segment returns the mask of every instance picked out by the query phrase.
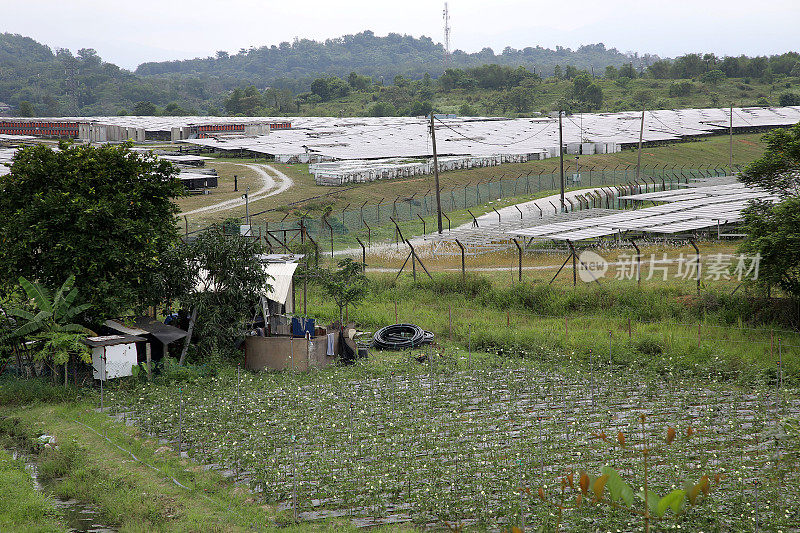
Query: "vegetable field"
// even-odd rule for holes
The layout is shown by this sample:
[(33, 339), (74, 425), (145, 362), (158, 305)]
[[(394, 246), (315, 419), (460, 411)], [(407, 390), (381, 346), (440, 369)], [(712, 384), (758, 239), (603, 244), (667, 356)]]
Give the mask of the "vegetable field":
[(304, 375), (231, 372), (178, 385), (125, 385), (106, 394), (105, 403), (116, 413), (210, 468), (227, 470), (266, 502), (276, 504), (284, 519), (306, 522), (335, 518), (363, 526), (406, 522), (424, 529), (482, 530), (642, 531), (645, 520), (653, 530), (716, 531), (797, 531), (800, 524), (800, 434), (797, 423), (800, 406), (798, 391), (779, 387), (743, 390), (728, 384), (650, 379), (595, 359), (584, 369), (541, 369), (521, 361), (451, 351), (422, 353), (379, 368), (365, 364)]

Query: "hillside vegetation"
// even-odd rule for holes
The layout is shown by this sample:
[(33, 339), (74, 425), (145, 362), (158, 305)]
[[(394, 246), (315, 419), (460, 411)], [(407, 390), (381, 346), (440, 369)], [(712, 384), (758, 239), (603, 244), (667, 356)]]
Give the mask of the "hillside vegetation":
[(474, 115), (522, 116), (560, 108), (576, 111), (614, 111), (647, 107), (669, 108), (738, 105), (795, 105), (800, 103), (800, 54), (793, 52), (767, 57), (717, 57), (712, 54), (688, 54), (670, 61), (651, 55), (623, 54), (600, 43), (576, 49), (529, 47), (519, 50), (506, 47), (500, 55), (488, 48), (476, 53), (454, 52), (445, 70), (442, 47), (429, 38), (392, 34), (381, 38), (368, 31), (322, 42), (304, 40), (245, 50), (232, 54), (222, 51), (210, 58), (143, 64), (133, 73), (105, 61), (91, 48), (80, 49), (76, 55), (65, 49), (54, 50), (27, 37), (0, 33), (0, 101), (10, 104), (18, 116), (91, 115), (339, 115), (366, 116), (423, 115), (432, 111)]

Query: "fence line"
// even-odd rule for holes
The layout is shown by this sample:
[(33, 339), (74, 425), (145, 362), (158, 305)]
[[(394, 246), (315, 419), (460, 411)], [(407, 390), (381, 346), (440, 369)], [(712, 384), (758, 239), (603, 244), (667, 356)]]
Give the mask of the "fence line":
[[(372, 232), (380, 226), (385, 234), (387, 227), (393, 232), (392, 219), (399, 223), (419, 220), (436, 214), (435, 192), (430, 189), (408, 196), (382, 199), (376, 203), (365, 202), (356, 206), (349, 204), (342, 210), (333, 210), (327, 217), (313, 218), (300, 213), (299, 217), (286, 209), (295, 206), (299, 208), (306, 203), (328, 197), (354, 187), (349, 187), (294, 202), (284, 207), (258, 211), (250, 215), (251, 233), (255, 235), (265, 235), (267, 231), (303, 231), (320, 244), (334, 240), (354, 242), (356, 236), (372, 241), (373, 236), (381, 238), (381, 231)], [(439, 191), (444, 214), (479, 206), (501, 199), (535, 195), (558, 190), (561, 176), (555, 170), (550, 173), (522, 173), (514, 177), (500, 176)], [(610, 169), (583, 167), (565, 177), (567, 189), (623, 186), (636, 187), (645, 191), (675, 187), (690, 180), (727, 175), (727, 168), (709, 166), (705, 168), (641, 168), (639, 182), (634, 183), (636, 177), (635, 166)], [(281, 221), (259, 221), (260, 216), (286, 210), (286, 214)], [(190, 230), (187, 226), (184, 233), (187, 237), (205, 229)], [(243, 223), (247, 222), (243, 216), (237, 218)], [(446, 216), (445, 227), (451, 222)], [(618, 200), (613, 207), (621, 207)]]

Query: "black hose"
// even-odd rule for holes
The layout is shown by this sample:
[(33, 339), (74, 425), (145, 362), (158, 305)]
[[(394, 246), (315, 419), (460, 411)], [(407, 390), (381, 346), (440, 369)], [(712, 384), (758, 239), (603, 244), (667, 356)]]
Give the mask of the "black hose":
[(409, 349), (414, 348), (426, 343), (431, 343), (434, 338), (433, 333), (424, 330), (418, 326), (411, 324), (396, 324), (382, 328), (375, 333), (373, 339), (373, 346), (380, 349), (395, 350)]

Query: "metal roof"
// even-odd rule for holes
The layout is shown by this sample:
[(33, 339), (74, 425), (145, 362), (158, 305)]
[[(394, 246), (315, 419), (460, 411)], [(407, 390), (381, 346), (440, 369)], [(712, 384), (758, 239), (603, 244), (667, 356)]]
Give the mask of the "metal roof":
[[(397, 157), (423, 157), (431, 154), (428, 119), (414, 117), (360, 118), (292, 117), (292, 129), (271, 131), (269, 135), (255, 137), (190, 139), (183, 142), (224, 150), (243, 150), (272, 155), (292, 155), (315, 154), (335, 159), (373, 159)], [(467, 118), (441, 119), (436, 123), (438, 155), (471, 155), (528, 154), (559, 147), (558, 119), (541, 117), (518, 119), (492, 118)], [(645, 113), (644, 142), (665, 141), (725, 131), (730, 121), (730, 109), (707, 109), (654, 110)], [(581, 143), (632, 144), (638, 141), (641, 112), (623, 112), (619, 113), (592, 113), (569, 116), (563, 122), (564, 143), (568, 146)], [(733, 108), (733, 124), (735, 128), (788, 125), (800, 122), (800, 107), (777, 108)]]

